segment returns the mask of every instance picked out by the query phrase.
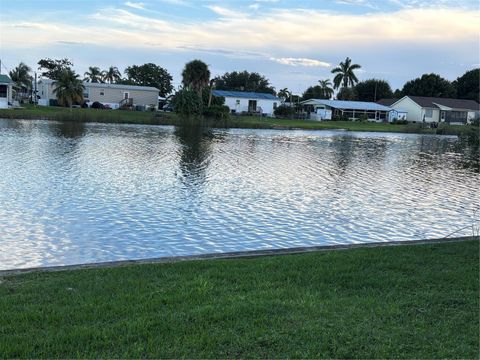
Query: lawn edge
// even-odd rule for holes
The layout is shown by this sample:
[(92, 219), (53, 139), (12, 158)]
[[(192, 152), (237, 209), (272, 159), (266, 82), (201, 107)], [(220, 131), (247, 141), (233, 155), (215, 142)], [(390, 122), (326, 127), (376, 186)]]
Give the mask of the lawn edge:
[(253, 258), (260, 257), (298, 254), (316, 252), (324, 252), (365, 248), (372, 248), (398, 246), (453, 243), (468, 241), (480, 241), (480, 236), (466, 236), (464, 237), (427, 239), (416, 240), (392, 241), (349, 244), (327, 245), (286, 248), (241, 251), (233, 252), (217, 253), (177, 256), (170, 256), (142, 259), (112, 261), (67, 265), (36, 267), (18, 269), (0, 270), (0, 277), (17, 275), (36, 272), (52, 272), (77, 270), (121, 267), (133, 265), (148, 264), (175, 263), (177, 262), (224, 259)]

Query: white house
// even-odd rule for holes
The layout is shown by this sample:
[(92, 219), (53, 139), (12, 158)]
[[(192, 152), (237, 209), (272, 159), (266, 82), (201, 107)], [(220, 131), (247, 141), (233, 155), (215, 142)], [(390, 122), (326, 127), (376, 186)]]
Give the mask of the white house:
[(4, 75), (0, 74), (0, 108), (7, 108), (9, 107), (9, 103), (11, 104), (12, 103), (13, 81), (6, 75)]
[[(116, 109), (124, 105), (158, 107), (158, 98), (159, 90), (153, 87), (115, 84), (83, 82), (85, 89), (83, 94), (84, 98), (90, 105), (94, 102), (99, 102), (105, 105), (109, 105), (112, 109)], [(55, 89), (54, 81), (49, 79), (43, 79), (38, 82), (37, 88), (39, 97), (38, 104), (46, 106), (50, 105), (52, 101), (56, 101), (56, 96), (53, 90)]]
[(240, 114), (244, 112), (265, 114), (269, 116), (273, 116), (273, 111), (281, 104), (281, 100), (273, 95), (268, 93), (243, 92), (237, 91), (213, 90), (212, 95), (225, 98), (225, 105), (228, 106), (232, 113)]
[(353, 120), (364, 118), (370, 121), (381, 122), (391, 121), (390, 114), (392, 108), (372, 102), (335, 100), (317, 99), (311, 99), (300, 102), (311, 120), (329, 120), (336, 117), (346, 118)]
[(469, 123), (474, 119), (480, 117), (480, 104), (475, 101), (471, 100), (444, 98), (425, 97), (415, 96), (405, 96), (392, 104), (391, 107), (395, 109), (403, 109), (408, 112), (407, 121), (412, 122), (422, 122), (433, 123), (446, 122), (452, 124), (464, 124)]

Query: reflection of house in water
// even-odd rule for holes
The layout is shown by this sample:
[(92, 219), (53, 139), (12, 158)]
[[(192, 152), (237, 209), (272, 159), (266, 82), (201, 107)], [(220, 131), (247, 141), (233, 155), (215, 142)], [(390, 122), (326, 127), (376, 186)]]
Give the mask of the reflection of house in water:
[[(336, 118), (353, 120), (364, 119), (369, 121), (382, 122), (388, 122), (393, 120), (391, 114), (393, 109), (389, 107), (372, 102), (352, 101), (335, 100), (315, 99), (310, 99), (301, 102), (303, 110), (307, 115), (309, 119), (318, 121), (325, 120), (331, 120)], [(399, 110), (395, 110), (396, 118), (397, 119), (400, 112)]]

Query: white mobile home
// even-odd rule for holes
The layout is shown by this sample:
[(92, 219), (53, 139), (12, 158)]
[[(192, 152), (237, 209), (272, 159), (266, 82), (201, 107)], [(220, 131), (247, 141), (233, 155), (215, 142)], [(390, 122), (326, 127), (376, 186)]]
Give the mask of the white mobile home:
[(280, 103), (282, 101), (273, 95), (268, 93), (242, 92), (237, 91), (213, 90), (212, 95), (225, 98), (225, 105), (229, 107), (230, 111), (237, 114), (246, 113), (256, 113), (265, 114), (269, 116), (273, 116), (274, 111)]
[(12, 103), (13, 81), (6, 75), (4, 75), (0, 74), (0, 108), (7, 108), (9, 107), (9, 103), (11, 104)]
[(476, 118), (480, 117), (480, 104), (472, 100), (468, 100), (445, 98), (424, 97), (416, 96), (405, 96), (391, 105), (395, 109), (404, 109), (408, 111), (407, 121), (414, 122), (420, 122), (433, 123), (446, 122), (452, 124), (464, 124), (469, 123)]
[[(105, 105), (109, 105), (112, 109), (116, 109), (124, 105), (158, 107), (158, 96), (159, 90), (153, 87), (115, 84), (97, 83), (83, 82), (84, 88), (84, 100), (90, 105), (95, 102), (99, 102)], [(51, 104), (52, 100), (56, 100), (56, 96), (54, 92), (55, 85), (53, 80), (47, 79), (43, 79), (38, 82), (37, 87), (39, 99), (38, 104), (47, 106)]]
[(306, 112), (311, 120), (329, 120), (338, 117), (353, 120), (364, 118), (370, 121), (383, 122), (390, 121), (389, 113), (393, 110), (389, 107), (371, 102), (352, 101), (317, 99), (311, 99), (300, 102)]

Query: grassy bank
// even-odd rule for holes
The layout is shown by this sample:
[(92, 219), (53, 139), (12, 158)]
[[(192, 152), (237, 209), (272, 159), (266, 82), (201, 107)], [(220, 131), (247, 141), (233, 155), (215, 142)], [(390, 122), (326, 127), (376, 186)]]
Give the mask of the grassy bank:
[(362, 249), (245, 259), (215, 260), (166, 264), (134, 265), (124, 267), (27, 274), (2, 278), (0, 285), (0, 358), (72, 358), (139, 358), (143, 357), (234, 358), (248, 357), (261, 358), (295, 357), (308, 358), (324, 357), (345, 358), (477, 358), (479, 349), (479, 244), (477, 240), (466, 242)]
[[(304, 129), (311, 130), (342, 129), (353, 131), (396, 132), (406, 133), (445, 134), (459, 135), (468, 130), (467, 126), (444, 126), (440, 129), (423, 128), (421, 124), (394, 125), (382, 123), (339, 121), (329, 121), (323, 122), (288, 119), (278, 119), (250, 116), (232, 116), (225, 120), (194, 120), (195, 124), (199, 122), (207, 126), (226, 128), (254, 128), (277, 129)], [(84, 109), (70, 109), (58, 107), (45, 107), (28, 105), (23, 109), (10, 110), (6, 109), (0, 109), (0, 118), (21, 119), (40, 119), (64, 121), (98, 122), (161, 125), (183, 125), (186, 121), (173, 113), (157, 112), (148, 112)]]

